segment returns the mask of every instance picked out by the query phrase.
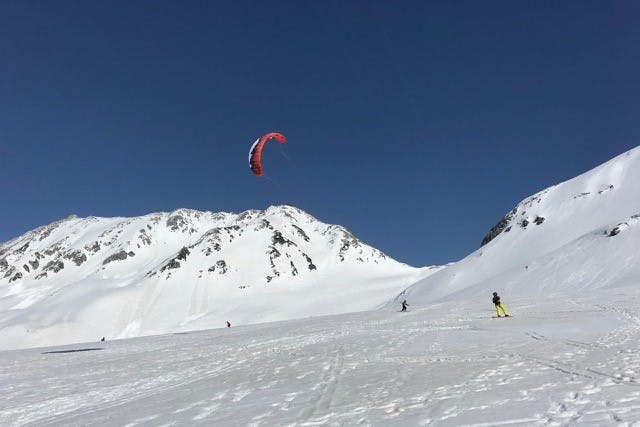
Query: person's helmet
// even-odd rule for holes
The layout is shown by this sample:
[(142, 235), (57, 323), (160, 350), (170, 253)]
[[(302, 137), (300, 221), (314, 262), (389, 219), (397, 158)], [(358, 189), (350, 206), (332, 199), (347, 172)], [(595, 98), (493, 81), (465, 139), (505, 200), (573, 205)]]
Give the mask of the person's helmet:
[(493, 295), (497, 295), (497, 292), (493, 292)]

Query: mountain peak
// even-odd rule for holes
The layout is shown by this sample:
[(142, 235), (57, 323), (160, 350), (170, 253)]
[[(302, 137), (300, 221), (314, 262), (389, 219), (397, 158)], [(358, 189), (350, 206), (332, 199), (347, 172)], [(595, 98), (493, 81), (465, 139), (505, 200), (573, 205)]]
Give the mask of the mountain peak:
[[(518, 294), (562, 292), (578, 287), (584, 289), (603, 286), (620, 278), (622, 274), (631, 274), (631, 265), (640, 265), (637, 242), (630, 236), (640, 231), (635, 220), (640, 211), (640, 147), (636, 147), (576, 177), (559, 184), (551, 186), (521, 201), (500, 220), (484, 237), (480, 248), (465, 258), (418, 283), (408, 290), (408, 294), (424, 302), (484, 292), (491, 287), (507, 288)], [(614, 241), (618, 233), (623, 236)]]
[(0, 247), (0, 334), (18, 346), (49, 344), (91, 339), (97, 325), (101, 325), (100, 335), (124, 337), (218, 326), (229, 317), (239, 324), (368, 309), (383, 303), (389, 295), (406, 287), (420, 271), (394, 260), (359, 240), (343, 227), (323, 223), (295, 206), (279, 205), (260, 210), (248, 210), (237, 214), (200, 211), (185, 208), (128, 218), (66, 218), (27, 233)]

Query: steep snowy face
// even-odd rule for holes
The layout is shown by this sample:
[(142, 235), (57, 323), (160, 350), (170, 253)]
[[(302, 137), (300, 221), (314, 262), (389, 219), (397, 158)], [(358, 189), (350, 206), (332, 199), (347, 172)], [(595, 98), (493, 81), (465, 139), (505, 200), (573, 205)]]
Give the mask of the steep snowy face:
[[(407, 294), (426, 303), (445, 298), (459, 298), (493, 290), (509, 289), (516, 293), (555, 293), (589, 286), (590, 280), (584, 272), (588, 271), (600, 278), (617, 277), (619, 272), (630, 270), (624, 266), (640, 264), (640, 239), (626, 238), (638, 232), (637, 217), (640, 212), (640, 147), (637, 147), (573, 179), (546, 189), (522, 201), (491, 229), (482, 241), (482, 246), (466, 258), (427, 278), (408, 290)], [(559, 266), (559, 259), (572, 261), (572, 265)], [(624, 229), (628, 236), (611, 239)], [(554, 265), (559, 269), (549, 270)]]
[(149, 266), (143, 277), (159, 276), (168, 280), (177, 269), (186, 270), (197, 279), (207, 275), (232, 276), (241, 273), (253, 284), (276, 282), (301, 275), (307, 276), (328, 262), (383, 263), (396, 264), (379, 251), (362, 243), (345, 229), (339, 226), (323, 224), (295, 207), (271, 207), (264, 211), (247, 211), (238, 215), (204, 212), (182, 209), (169, 213), (160, 213), (137, 218), (78, 218), (74, 216), (37, 229), (0, 246), (0, 284), (23, 283), (30, 281), (46, 283), (59, 279), (99, 273), (102, 279), (141, 273), (140, 267)]
[(89, 339), (105, 335), (125, 337), (187, 329), (221, 327), (228, 320), (238, 324), (368, 309), (375, 307), (424, 272), (394, 261), (378, 250), (363, 243), (342, 227), (323, 223), (293, 206), (279, 206), (260, 211), (248, 211), (238, 214), (203, 212), (185, 209), (133, 218), (78, 218), (73, 216), (29, 232), (0, 246), (0, 335), (16, 346), (60, 343)]

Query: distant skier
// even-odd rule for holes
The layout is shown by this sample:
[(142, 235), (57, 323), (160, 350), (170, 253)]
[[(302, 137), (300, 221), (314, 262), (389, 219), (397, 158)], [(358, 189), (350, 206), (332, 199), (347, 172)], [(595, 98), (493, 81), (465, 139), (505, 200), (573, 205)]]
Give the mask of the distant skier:
[(105, 337), (102, 337), (101, 342), (104, 342), (105, 341)]
[(401, 311), (406, 313), (407, 309), (408, 304), (406, 300), (403, 300), (401, 304), (402, 304), (402, 308)]
[(226, 323), (228, 328), (229, 326), (230, 328), (231, 324), (228, 320)]
[(493, 297), (492, 301), (494, 304), (496, 308), (496, 313), (497, 317), (502, 317), (500, 314), (500, 309), (503, 313), (505, 318), (510, 316), (506, 309), (501, 303), (500, 298), (497, 293), (498, 292), (493, 292)]

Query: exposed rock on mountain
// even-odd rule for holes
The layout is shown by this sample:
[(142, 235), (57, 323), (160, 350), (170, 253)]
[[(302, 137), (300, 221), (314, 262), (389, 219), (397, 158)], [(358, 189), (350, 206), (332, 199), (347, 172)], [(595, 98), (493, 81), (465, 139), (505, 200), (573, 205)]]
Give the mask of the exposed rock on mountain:
[(183, 208), (170, 213), (157, 213), (135, 218), (80, 218), (72, 216), (29, 232), (0, 246), (0, 335), (18, 346), (55, 343), (92, 339), (94, 334), (125, 337), (187, 329), (208, 328), (223, 325), (229, 317), (237, 324), (352, 311), (373, 308), (426, 272), (391, 260), (379, 251), (363, 243), (342, 227), (323, 223), (292, 206), (274, 206), (263, 211), (251, 210), (239, 214), (203, 212)]

